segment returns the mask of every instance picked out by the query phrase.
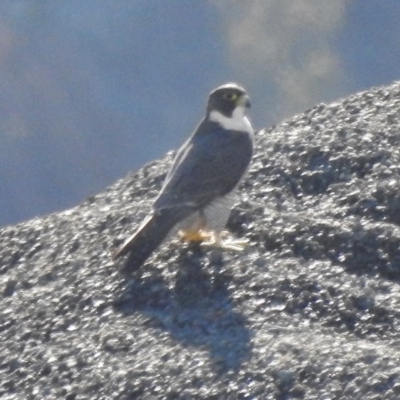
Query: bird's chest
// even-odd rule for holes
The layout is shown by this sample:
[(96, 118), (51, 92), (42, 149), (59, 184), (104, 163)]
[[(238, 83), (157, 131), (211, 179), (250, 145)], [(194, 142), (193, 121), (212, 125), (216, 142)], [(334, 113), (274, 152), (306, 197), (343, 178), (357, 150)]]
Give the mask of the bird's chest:
[(181, 229), (189, 231), (196, 231), (200, 230), (211, 231), (222, 231), (228, 221), (231, 209), (235, 203), (236, 197), (235, 193), (231, 193), (217, 198), (211, 202), (205, 207), (195, 212), (180, 223), (177, 229)]

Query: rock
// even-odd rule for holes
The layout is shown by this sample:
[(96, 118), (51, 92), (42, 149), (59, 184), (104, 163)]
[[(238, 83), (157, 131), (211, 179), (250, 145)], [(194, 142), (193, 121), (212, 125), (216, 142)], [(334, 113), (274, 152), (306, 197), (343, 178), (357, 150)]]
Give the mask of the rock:
[(333, 398), (394, 399), (399, 397), (400, 243), (400, 83), (394, 83), (386, 87), (373, 89), (327, 105), (321, 104), (270, 129), (258, 132), (256, 154), (228, 226), (237, 237), (248, 241), (249, 245), (240, 253), (188, 248), (177, 241), (166, 242), (135, 275), (125, 278), (119, 275), (109, 255), (137, 226), (148, 212), (171, 162), (171, 155), (149, 164), (73, 209), (0, 229), (0, 256), (1, 264), (0, 351), (0, 397), (7, 399), (38, 398), (54, 399), (211, 398)]

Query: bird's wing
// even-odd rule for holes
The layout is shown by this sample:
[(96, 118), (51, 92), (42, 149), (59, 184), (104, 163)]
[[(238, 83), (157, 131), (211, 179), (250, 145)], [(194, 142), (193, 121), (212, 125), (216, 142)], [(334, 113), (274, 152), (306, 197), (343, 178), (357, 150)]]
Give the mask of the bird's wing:
[(223, 196), (233, 190), (247, 170), (252, 154), (252, 139), (248, 133), (224, 130), (214, 123), (204, 120), (195, 133), (178, 152), (176, 159), (157, 200), (154, 205), (155, 210), (186, 205), (196, 209), (204, 206), (219, 196)]

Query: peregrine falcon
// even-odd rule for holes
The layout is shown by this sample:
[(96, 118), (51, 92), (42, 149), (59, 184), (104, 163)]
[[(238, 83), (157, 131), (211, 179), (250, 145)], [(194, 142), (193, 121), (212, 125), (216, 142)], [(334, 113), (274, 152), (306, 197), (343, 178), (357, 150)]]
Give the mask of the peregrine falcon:
[(115, 258), (128, 254), (122, 272), (132, 272), (138, 269), (171, 232), (177, 232), (185, 242), (201, 242), (225, 248), (240, 249), (240, 243), (225, 240), (223, 229), (228, 219), (231, 208), (235, 200), (235, 189), (247, 171), (253, 152), (254, 130), (245, 114), (250, 105), (250, 100), (244, 89), (235, 83), (229, 83), (218, 87), (210, 93), (205, 116), (193, 133), (178, 151), (159, 194), (153, 205), (153, 212), (143, 222), (136, 232), (126, 240), (113, 256)]

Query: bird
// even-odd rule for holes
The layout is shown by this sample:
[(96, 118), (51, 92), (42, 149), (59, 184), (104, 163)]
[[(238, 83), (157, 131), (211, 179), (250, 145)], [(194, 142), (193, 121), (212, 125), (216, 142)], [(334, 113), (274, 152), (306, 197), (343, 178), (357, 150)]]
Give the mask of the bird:
[(128, 254), (125, 264), (119, 270), (123, 273), (132, 273), (141, 267), (163, 241), (173, 232), (177, 232), (183, 242), (200, 243), (225, 249), (240, 250), (244, 248), (244, 243), (230, 238), (224, 229), (235, 201), (236, 188), (246, 174), (252, 158), (254, 146), (254, 131), (246, 113), (252, 104), (244, 88), (235, 83), (228, 83), (215, 88), (209, 95), (205, 116), (191, 135), (178, 150), (160, 191), (153, 204), (151, 215), (147, 216), (139, 227), (113, 254), (113, 260)]

